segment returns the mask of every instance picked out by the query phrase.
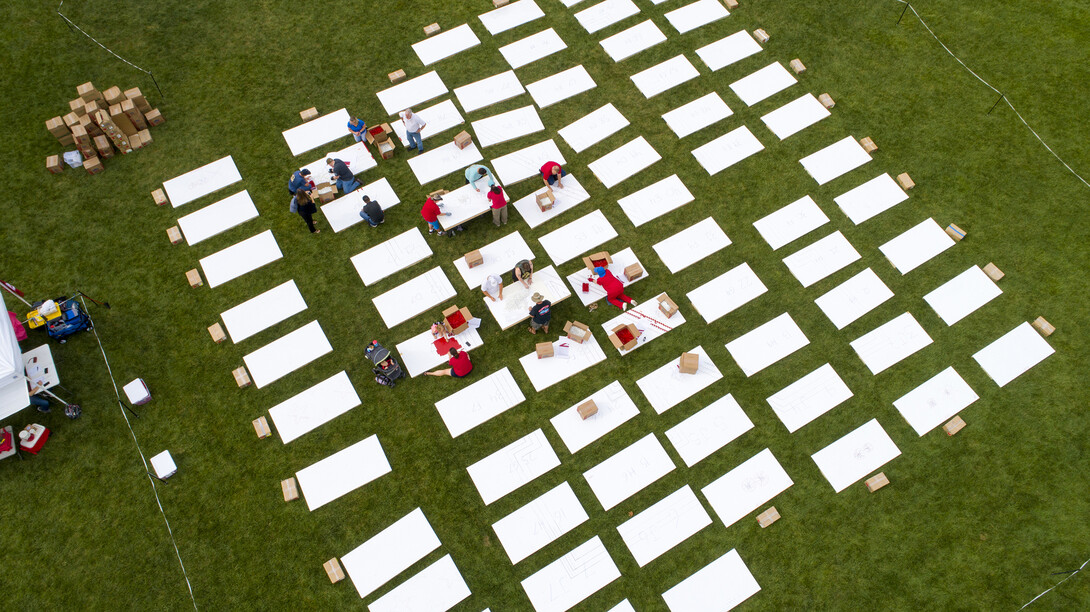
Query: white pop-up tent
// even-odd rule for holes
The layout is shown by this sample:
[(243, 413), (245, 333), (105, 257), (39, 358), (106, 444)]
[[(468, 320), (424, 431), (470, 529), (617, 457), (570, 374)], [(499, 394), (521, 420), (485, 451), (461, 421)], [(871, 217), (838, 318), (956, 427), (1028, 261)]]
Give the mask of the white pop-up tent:
[(15, 336), (15, 330), (8, 319), (6, 305), (3, 298), (3, 292), (0, 290), (0, 304), (3, 308), (3, 321), (0, 321), (0, 421), (30, 405), (29, 397), (24, 375), (24, 366), (21, 349)]

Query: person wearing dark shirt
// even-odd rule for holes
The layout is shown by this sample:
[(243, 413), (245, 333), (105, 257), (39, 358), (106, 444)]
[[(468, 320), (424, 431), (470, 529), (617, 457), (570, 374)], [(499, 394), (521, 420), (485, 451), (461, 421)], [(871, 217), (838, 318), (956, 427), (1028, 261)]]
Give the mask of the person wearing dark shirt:
[(288, 190), (290, 194), (295, 195), (296, 191), (301, 188), (309, 188), (311, 185), (311, 172), (305, 168), (300, 170), (295, 171), (289, 181)]
[(320, 230), (316, 229), (313, 218), (313, 215), (317, 212), (317, 208), (309, 194), (306, 190), (300, 188), (293, 197), (295, 201), (296, 211), (304, 220), (311, 233), (320, 233)]
[(375, 227), (384, 222), (384, 211), (377, 201), (372, 200), (366, 195), (362, 197), (364, 205), (360, 213), (360, 217), (367, 221), (371, 227)]
[(535, 305), (530, 309), (531, 321), (529, 330), (532, 334), (536, 334), (537, 330), (542, 328), (547, 334), (549, 330), (549, 324), (551, 320), (551, 302), (547, 300), (539, 293), (535, 293), (531, 298)]
[(345, 194), (350, 193), (362, 185), (355, 179), (354, 175), (346, 163), (339, 159), (331, 158), (327, 158), (326, 162), (336, 179), (336, 186), (338, 190)]
[(514, 268), (512, 274), (512, 279), (522, 284), (523, 287), (528, 289), (532, 283), (533, 265), (531, 261), (525, 259), (518, 262)]
[(474, 369), (467, 352), (459, 352), (456, 348), (452, 348), (448, 351), (450, 356), (448, 360), (450, 368), (431, 372), (426, 372), (426, 375), (433, 376), (450, 376), (458, 378), (464, 378)]

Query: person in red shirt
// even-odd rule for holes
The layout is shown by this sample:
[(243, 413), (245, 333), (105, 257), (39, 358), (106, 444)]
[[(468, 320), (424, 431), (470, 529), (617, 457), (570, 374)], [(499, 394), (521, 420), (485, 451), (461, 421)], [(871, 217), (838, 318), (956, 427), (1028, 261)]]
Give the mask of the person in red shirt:
[(562, 168), (559, 163), (552, 161), (548, 161), (542, 166), (540, 170), (544, 184), (548, 187), (554, 185), (558, 188), (563, 189), (561, 178), (567, 174)]
[(474, 369), (467, 352), (460, 352), (454, 348), (450, 348), (449, 353), (450, 357), (447, 361), (451, 367), (447, 369), (424, 373), (430, 376), (450, 376), (458, 378), (464, 378)]
[(507, 224), (508, 219), (507, 200), (500, 185), (494, 185), (486, 195), (491, 204), (494, 225), (499, 226)]
[(445, 234), (438, 220), (438, 216), (446, 216), (451, 214), (449, 213), (441, 212), (440, 209), (441, 196), (435, 196), (435, 198), (427, 198), (420, 212), (422, 216), (429, 225), (429, 234), (437, 232), (440, 237)]
[(597, 276), (596, 283), (600, 285), (606, 292), (607, 301), (623, 311), (626, 310), (629, 305), (636, 306), (637, 302), (628, 296), (624, 294), (624, 287), (622, 282), (618, 279), (607, 269), (603, 267), (596, 267), (594, 271)]

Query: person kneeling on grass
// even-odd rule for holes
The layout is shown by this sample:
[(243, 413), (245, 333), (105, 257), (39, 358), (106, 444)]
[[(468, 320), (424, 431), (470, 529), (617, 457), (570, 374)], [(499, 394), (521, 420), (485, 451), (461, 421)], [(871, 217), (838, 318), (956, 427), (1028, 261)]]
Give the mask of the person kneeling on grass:
[(349, 169), (347, 164), (338, 158), (327, 158), (326, 162), (332, 174), (335, 176), (337, 189), (344, 194), (350, 193), (362, 185), (355, 178), (353, 172)]
[(370, 199), (366, 194), (362, 199), (364, 205), (359, 213), (360, 217), (368, 222), (371, 227), (375, 227), (384, 222), (384, 212), (378, 202)]
[(429, 376), (450, 376), (458, 378), (464, 378), (472, 371), (473, 367), (467, 352), (460, 352), (454, 348), (450, 348), (449, 353), (450, 357), (447, 361), (451, 367), (447, 369), (424, 373)]
[(529, 331), (535, 335), (538, 329), (543, 329), (547, 334), (549, 330), (549, 324), (551, 320), (551, 302), (547, 300), (539, 293), (535, 293), (531, 298), (535, 305), (530, 309), (531, 321)]
[(628, 296), (624, 294), (624, 284), (618, 279), (607, 269), (603, 267), (595, 267), (594, 272), (597, 277), (596, 283), (600, 285), (606, 292), (607, 301), (613, 305), (624, 311), (630, 306), (636, 306), (637, 302)]
[(567, 172), (562, 169), (561, 165), (554, 161), (547, 161), (540, 169), (542, 179), (546, 187), (556, 186), (558, 188), (563, 189), (562, 181), (562, 177), (567, 175)]

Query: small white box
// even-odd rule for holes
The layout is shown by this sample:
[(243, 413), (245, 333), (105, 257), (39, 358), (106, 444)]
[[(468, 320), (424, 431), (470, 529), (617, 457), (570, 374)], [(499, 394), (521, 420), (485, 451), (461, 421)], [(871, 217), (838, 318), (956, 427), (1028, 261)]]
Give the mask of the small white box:
[(125, 385), (123, 389), (129, 401), (133, 405), (141, 405), (147, 403), (151, 398), (151, 394), (142, 378), (138, 378)]
[(177, 469), (176, 465), (171, 455), (168, 450), (165, 450), (151, 458), (151, 463), (157, 477), (164, 480), (176, 473)]

